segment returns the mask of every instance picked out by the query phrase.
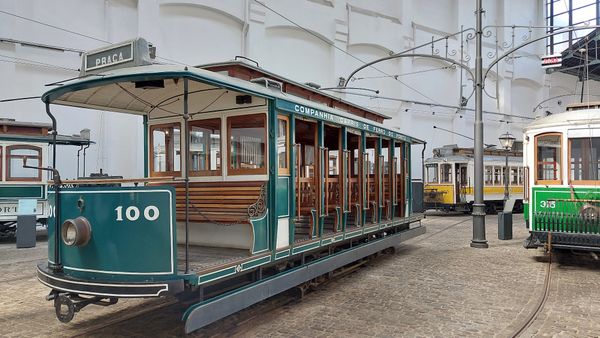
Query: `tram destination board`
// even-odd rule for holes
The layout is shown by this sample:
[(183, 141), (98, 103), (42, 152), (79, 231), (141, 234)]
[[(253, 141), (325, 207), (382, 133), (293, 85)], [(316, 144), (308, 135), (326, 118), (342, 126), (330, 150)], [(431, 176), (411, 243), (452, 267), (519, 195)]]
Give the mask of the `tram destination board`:
[(81, 75), (96, 73), (106, 70), (136, 66), (148, 65), (152, 63), (149, 43), (144, 38), (139, 38), (103, 48), (90, 51), (84, 54)]
[(101, 50), (87, 54), (85, 60), (85, 70), (87, 71), (105, 67), (127, 62), (133, 60), (133, 41), (114, 47), (107, 49)]

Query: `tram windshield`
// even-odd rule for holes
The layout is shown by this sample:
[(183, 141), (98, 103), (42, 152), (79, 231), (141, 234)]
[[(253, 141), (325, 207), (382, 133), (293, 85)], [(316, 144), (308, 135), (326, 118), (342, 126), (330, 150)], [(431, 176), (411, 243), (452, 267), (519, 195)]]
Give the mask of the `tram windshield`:
[(556, 181), (560, 180), (561, 147), (561, 134), (544, 134), (536, 137), (536, 164), (537, 168), (536, 172), (538, 181)]
[(600, 160), (599, 156), (600, 148), (600, 137), (593, 137), (589, 138), (573, 138), (569, 139), (570, 153), (570, 181), (597, 181), (600, 176)]
[(452, 181), (452, 164), (448, 164), (446, 163), (441, 165), (441, 182), (444, 183), (451, 183)]
[(153, 126), (151, 130), (151, 141), (153, 158), (151, 162), (152, 167), (151, 170), (154, 174), (166, 173), (164, 174), (172, 174), (180, 171), (181, 160), (180, 157), (181, 151), (180, 147), (181, 143), (180, 139), (181, 135), (179, 124), (166, 124)]
[(189, 130), (190, 144), (189, 156), (190, 166), (190, 172), (192, 175), (207, 176), (221, 175), (221, 118), (210, 119), (194, 121), (190, 122)]
[(41, 148), (33, 146), (16, 145), (7, 147), (7, 180), (41, 180), (41, 172), (42, 171), (28, 168), (23, 168), (23, 160), (27, 158), (27, 166), (39, 166), (41, 158)]
[(427, 166), (426, 164), (427, 182), (428, 183), (438, 183), (438, 164), (428, 164)]

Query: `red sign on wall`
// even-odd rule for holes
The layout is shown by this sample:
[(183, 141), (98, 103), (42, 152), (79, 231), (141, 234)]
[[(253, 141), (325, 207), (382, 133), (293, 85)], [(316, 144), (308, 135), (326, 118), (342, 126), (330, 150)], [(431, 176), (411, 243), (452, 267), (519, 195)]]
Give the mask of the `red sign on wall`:
[(552, 55), (542, 56), (541, 60), (542, 62), (542, 66), (543, 68), (547, 68), (560, 67), (562, 64), (562, 55), (560, 54), (555, 54), (557, 55)]

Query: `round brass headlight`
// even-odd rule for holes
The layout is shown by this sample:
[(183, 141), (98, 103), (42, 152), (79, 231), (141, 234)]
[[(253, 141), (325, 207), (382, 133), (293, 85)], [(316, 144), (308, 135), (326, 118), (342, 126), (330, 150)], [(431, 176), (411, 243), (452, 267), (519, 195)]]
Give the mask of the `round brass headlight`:
[(83, 246), (87, 244), (91, 238), (91, 224), (85, 217), (81, 216), (74, 219), (68, 219), (62, 224), (61, 231), (61, 236), (64, 243), (69, 246)]

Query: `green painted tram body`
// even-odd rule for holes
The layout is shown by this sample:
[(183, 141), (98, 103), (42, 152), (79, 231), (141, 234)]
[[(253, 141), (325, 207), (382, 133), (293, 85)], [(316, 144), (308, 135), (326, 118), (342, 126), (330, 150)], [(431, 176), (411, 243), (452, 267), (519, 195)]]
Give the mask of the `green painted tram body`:
[[(188, 332), (280, 292), (424, 233), (426, 228), (419, 223), (423, 216), (411, 210), (411, 145), (422, 145), (423, 141), (384, 127), (380, 122), (384, 116), (291, 81), (287, 85), (331, 101), (330, 106), (286, 93), (283, 89), (266, 86), (204, 69), (159, 65), (136, 65), (118, 69), (110, 69), (104, 74), (69, 81), (43, 95), (42, 100), (50, 107), (50, 103), (143, 115), (144, 135), (144, 178), (136, 181), (135, 186), (122, 186), (117, 180), (110, 185), (95, 181), (65, 181), (49, 190), (50, 212), (48, 235), (48, 263), (38, 264), (38, 279), (52, 289), (51, 296), (57, 308), (80, 300), (79, 295), (90, 297), (85, 304), (123, 297), (153, 297), (170, 295), (199, 298), (184, 317)], [(218, 119), (221, 127), (217, 146), (222, 156), (219, 174), (207, 177), (190, 176), (187, 184), (184, 168), (188, 171), (192, 155), (181, 156), (179, 172), (153, 176), (154, 150), (152, 128), (169, 124), (180, 127), (180, 153), (191, 152), (184, 140), (191, 135), (185, 124)], [(264, 117), (264, 137), (263, 146), (264, 172), (255, 170), (257, 166), (240, 167), (247, 171), (237, 175), (230, 166), (230, 157), (239, 157), (227, 142), (233, 138), (228, 119), (247, 116)], [(312, 167), (296, 164), (300, 155), (296, 150), (296, 123), (314, 126), (314, 154)], [(309, 186), (315, 197), (306, 216), (309, 228), (297, 236), (306, 203), (299, 199), (300, 168), (312, 180)], [(199, 258), (205, 249), (209, 252), (245, 252), (244, 256), (235, 256), (204, 266)], [(284, 160), (288, 171), (281, 171), (278, 138), (280, 118), (288, 121)], [(207, 107), (216, 102), (214, 109), (197, 118), (184, 120), (189, 94), (195, 107)], [(338, 161), (336, 175), (329, 170), (329, 151), (325, 146), (328, 129), (336, 148)], [(275, 74), (235, 61), (226, 65), (279, 80)], [(166, 114), (149, 117), (164, 102), (178, 106)], [(235, 217), (240, 210), (236, 203), (251, 200), (242, 220)], [(76, 245), (81, 231), (87, 241)], [(369, 161), (368, 150), (377, 155)], [(353, 139), (353, 149), (349, 146), (351, 134)], [(337, 104), (350, 110), (337, 109)], [(347, 155), (354, 150), (358, 155)]]
[(600, 234), (600, 224), (598, 219), (587, 219), (581, 213), (581, 208), (592, 200), (600, 201), (600, 189), (593, 187), (533, 187), (531, 195), (532, 213), (532, 218), (529, 222), (531, 231), (556, 232), (560, 232), (586, 234)]
[(546, 247), (546, 249), (559, 248), (595, 251), (600, 251), (600, 168), (598, 160), (600, 153), (600, 106), (596, 104), (580, 104), (573, 107), (567, 107), (567, 112), (538, 119), (525, 128), (524, 141), (524, 165), (526, 169), (526, 186), (524, 200), (524, 218), (531, 236), (523, 243), (526, 248)]

